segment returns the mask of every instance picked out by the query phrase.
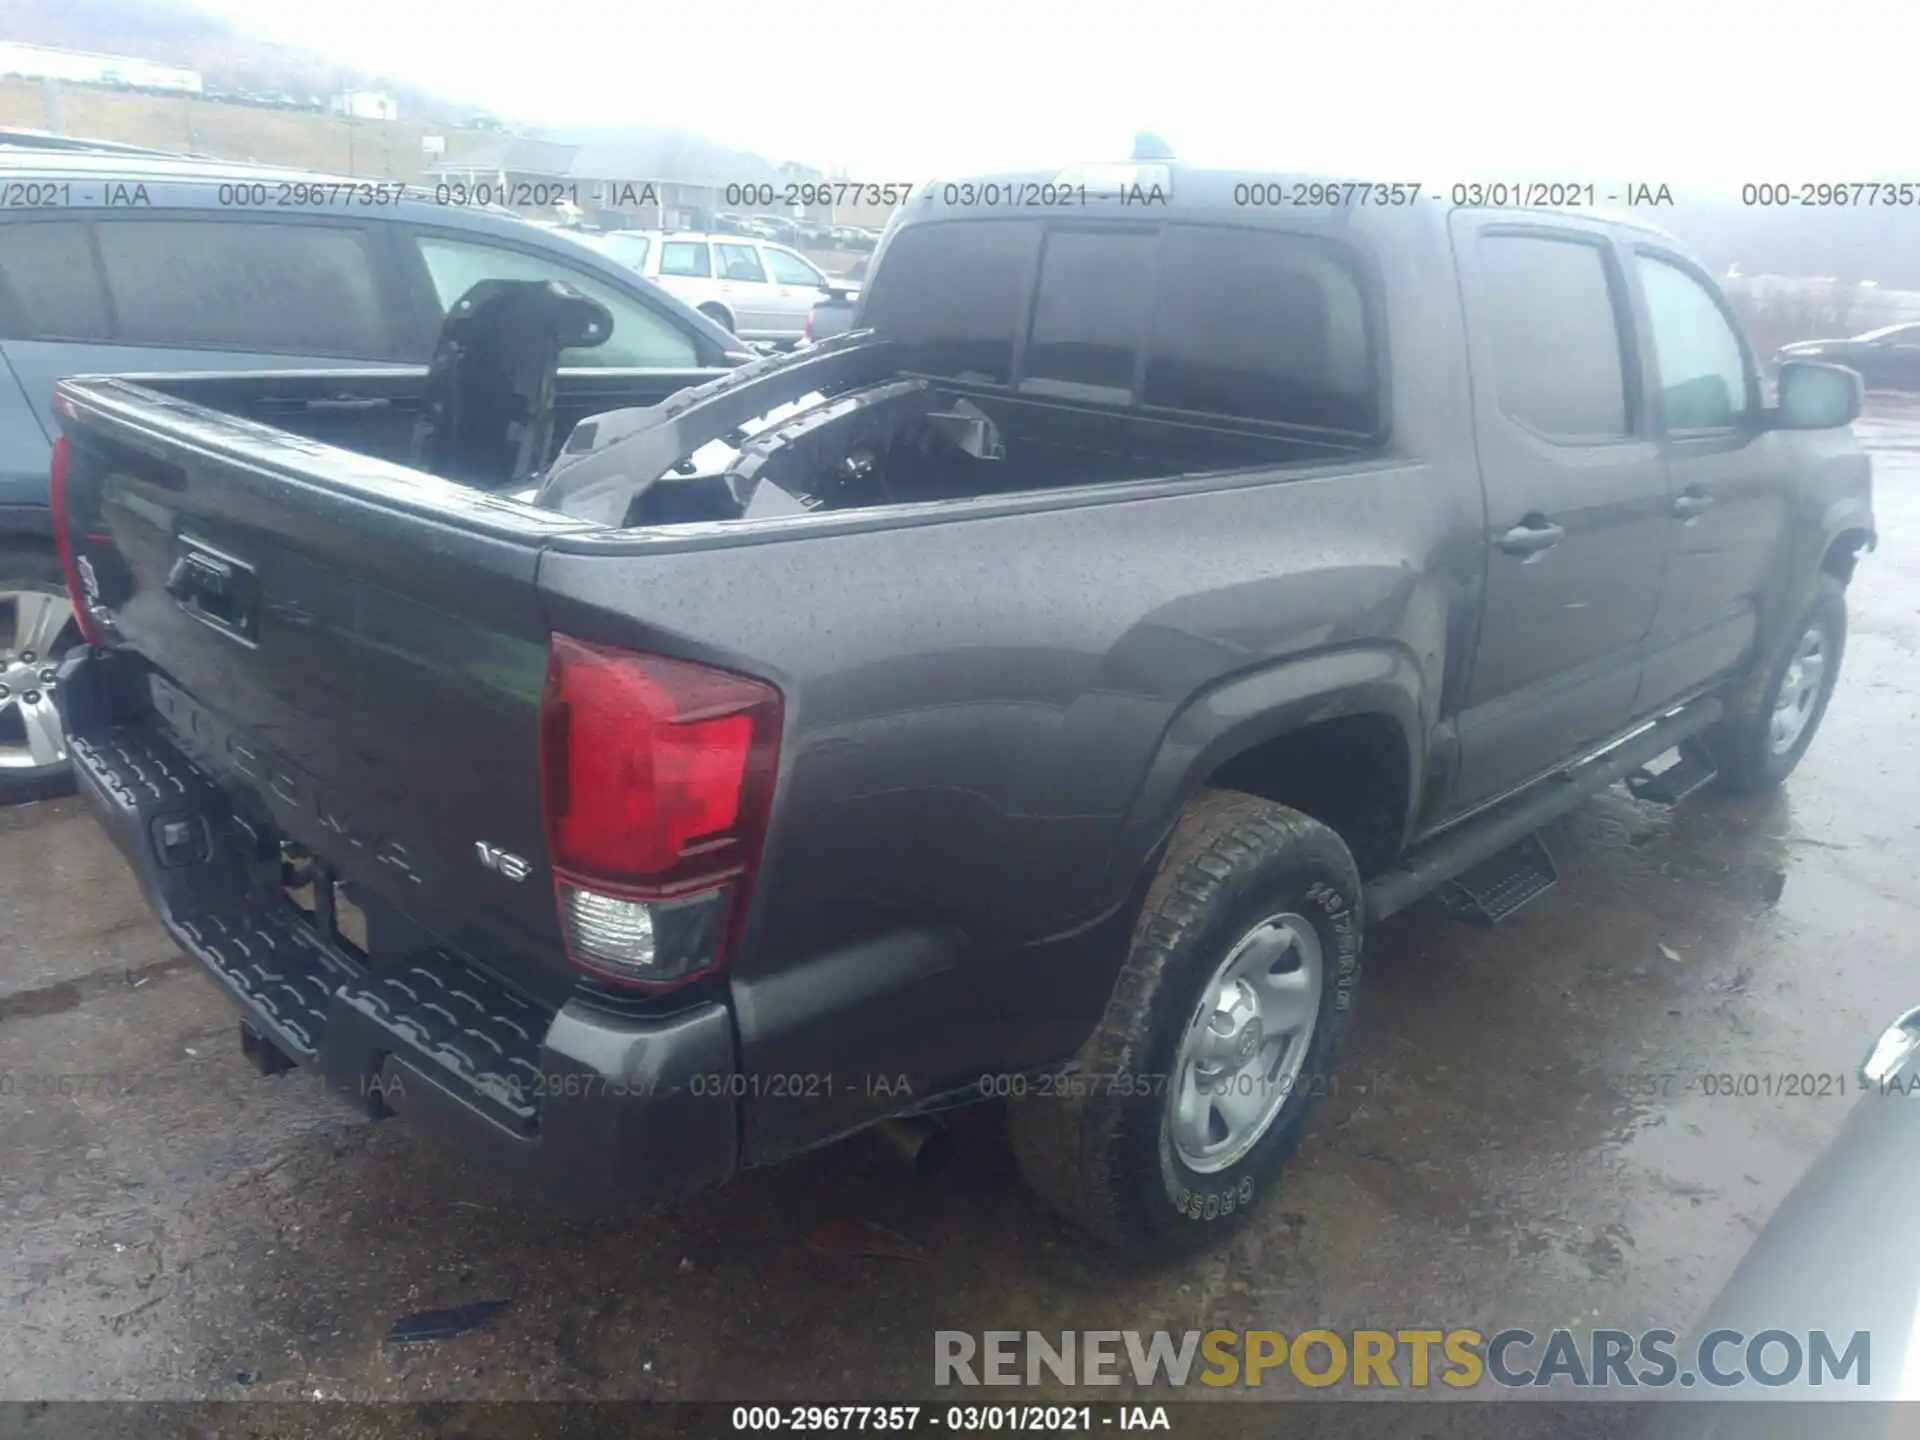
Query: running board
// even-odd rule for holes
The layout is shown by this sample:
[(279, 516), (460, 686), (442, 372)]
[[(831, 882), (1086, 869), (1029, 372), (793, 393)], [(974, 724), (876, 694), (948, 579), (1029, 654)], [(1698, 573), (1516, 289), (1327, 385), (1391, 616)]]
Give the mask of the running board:
[(1447, 830), (1409, 852), (1398, 865), (1374, 877), (1365, 890), (1367, 920), (1379, 922), (1519, 842), (1601, 790), (1639, 770), (1670, 749), (1706, 730), (1721, 718), (1724, 707), (1718, 697), (1704, 697), (1671, 712), (1607, 749), (1543, 780), (1510, 799)]
[(1440, 901), (1454, 918), (1485, 927), (1494, 927), (1555, 886), (1559, 878), (1556, 865), (1541, 836), (1536, 832), (1471, 867), (1460, 876), (1442, 885), (1437, 893)]
[(1680, 744), (1677, 761), (1656, 772), (1644, 766), (1625, 777), (1629, 790), (1636, 799), (1668, 807), (1677, 805), (1717, 777), (1717, 766), (1704, 747), (1691, 742)]

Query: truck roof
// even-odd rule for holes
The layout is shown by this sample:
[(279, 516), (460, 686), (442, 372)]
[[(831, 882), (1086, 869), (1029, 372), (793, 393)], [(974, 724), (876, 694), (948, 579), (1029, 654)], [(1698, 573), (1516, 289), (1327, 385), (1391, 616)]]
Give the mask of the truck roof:
[[(1495, 208), (1518, 219), (1556, 220), (1573, 216), (1677, 242), (1669, 232), (1631, 212), (1606, 207), (1492, 206), (1455, 205), (1448, 186), (1373, 177), (1283, 170), (1205, 167), (1168, 160), (1078, 164), (1061, 167), (939, 177), (916, 187), (902, 211), (902, 224), (942, 217), (1005, 218), (1046, 216), (1144, 220), (1184, 215), (1217, 219), (1228, 210), (1239, 224), (1291, 225), (1303, 218), (1350, 218), (1354, 213), (1390, 208), (1381, 198), (1357, 198), (1346, 204), (1250, 203), (1246, 195), (1280, 196), (1302, 186), (1353, 186), (1353, 196), (1391, 194), (1393, 187), (1418, 191), (1418, 200), (1389, 202), (1439, 210)], [(1086, 204), (1079, 203), (1077, 190), (1086, 186)]]

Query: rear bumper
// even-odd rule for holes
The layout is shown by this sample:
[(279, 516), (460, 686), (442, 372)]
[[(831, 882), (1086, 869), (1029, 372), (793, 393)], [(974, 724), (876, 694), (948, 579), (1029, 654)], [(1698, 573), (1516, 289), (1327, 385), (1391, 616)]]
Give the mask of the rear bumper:
[(87, 655), (77, 653), (63, 665), (60, 692), (79, 733), (69, 733), (77, 784), (101, 824), (134, 870), (148, 901), (175, 940), (222, 986), (250, 1026), (293, 1061), (319, 1070), (333, 1090), (372, 1117), (399, 1114), (448, 1139), (506, 1182), (571, 1209), (599, 1212), (719, 1184), (734, 1170), (738, 1146), (733, 1027), (725, 1007), (709, 1002), (663, 1017), (622, 1017), (575, 998), (559, 1008), (542, 1007), (459, 956), (435, 949), (374, 965), (327, 938), (277, 887), (278, 857), (261, 857), (258, 831), (241, 823), (221, 790), (175, 746), (156, 722), (89, 724)]

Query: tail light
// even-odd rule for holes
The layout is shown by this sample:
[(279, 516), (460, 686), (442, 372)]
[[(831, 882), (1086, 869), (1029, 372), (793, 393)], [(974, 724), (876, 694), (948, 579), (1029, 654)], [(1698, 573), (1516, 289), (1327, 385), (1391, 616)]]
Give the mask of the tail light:
[(91, 598), (81, 582), (71, 535), (66, 492), (69, 460), (69, 442), (64, 434), (54, 439), (50, 473), (50, 490), (54, 534), (77, 627), (88, 644), (101, 644), (104, 638), (98, 621), (93, 613)]
[(562, 929), (571, 961), (579, 967), (618, 982), (646, 987), (675, 987), (723, 966), (734, 948), (759, 861), (775, 778), (781, 711), (781, 694), (764, 681), (698, 664), (592, 644), (556, 634), (552, 638), (541, 716), (543, 801)]
[(803, 339), (809, 343), (814, 339), (814, 315), (810, 309), (803, 327)]

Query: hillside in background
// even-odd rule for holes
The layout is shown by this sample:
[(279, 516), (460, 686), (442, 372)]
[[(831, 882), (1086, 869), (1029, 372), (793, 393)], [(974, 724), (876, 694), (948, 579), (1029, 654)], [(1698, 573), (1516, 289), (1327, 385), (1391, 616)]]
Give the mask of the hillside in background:
[(479, 108), (431, 95), (392, 77), (354, 70), (299, 48), (245, 35), (221, 17), (206, 14), (179, 0), (0, 0), (0, 38), (34, 44), (133, 56), (199, 69), (210, 88), (324, 97), (347, 87), (383, 90), (397, 99), (402, 117), (458, 120), (483, 113)]

